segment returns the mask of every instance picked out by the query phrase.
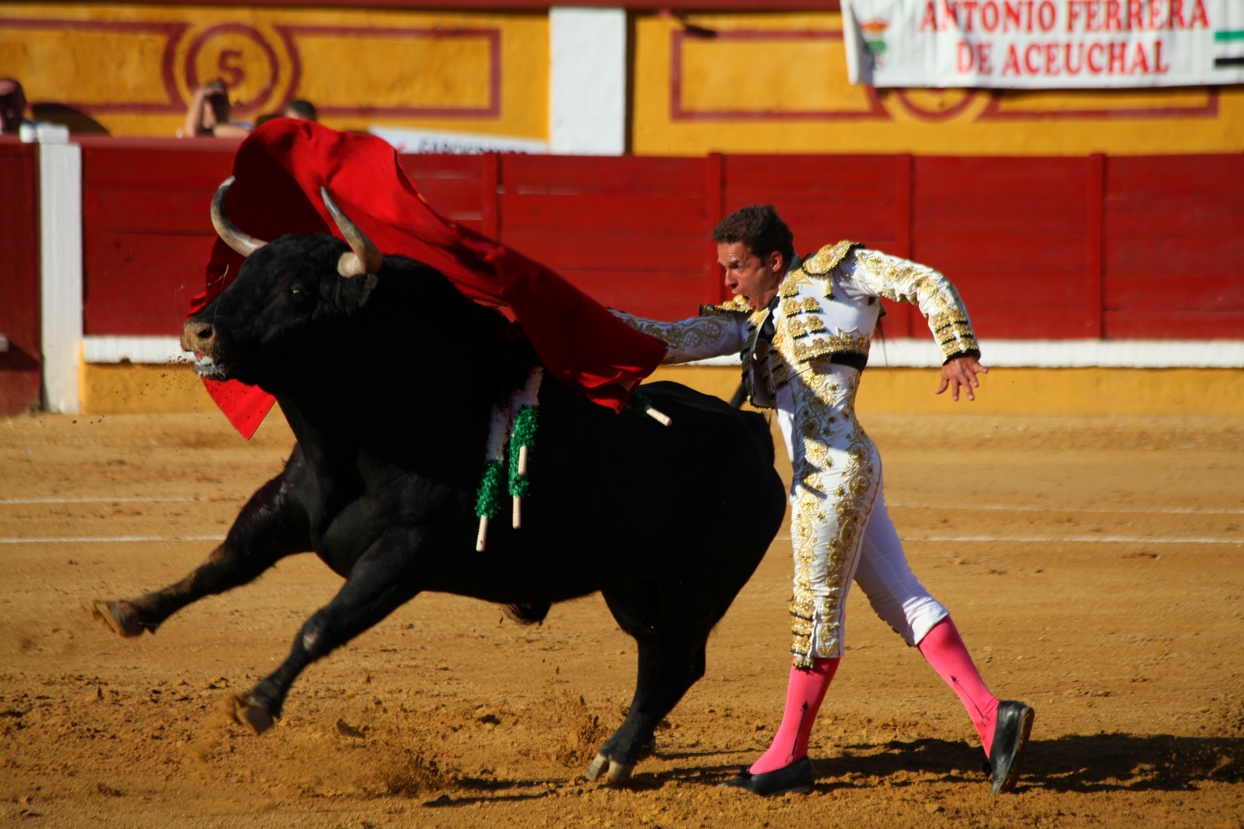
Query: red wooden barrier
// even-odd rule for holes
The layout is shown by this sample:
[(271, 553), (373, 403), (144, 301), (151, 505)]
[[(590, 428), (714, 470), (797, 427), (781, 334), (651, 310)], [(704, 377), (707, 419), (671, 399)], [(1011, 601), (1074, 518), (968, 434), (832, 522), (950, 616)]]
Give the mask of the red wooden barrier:
[(496, 158), (464, 155), (406, 155), (400, 157), (403, 169), (422, 194), (445, 218), (489, 235), (496, 237)]
[(1088, 160), (1084, 158), (934, 158), (916, 158), (914, 182), (914, 259), (943, 271), (955, 283), (972, 313), (977, 333), (985, 338), (1078, 338), (1098, 336), (1092, 329), (1084, 288), (1088, 276), (1086, 257)]
[[(903, 257), (910, 255), (910, 156), (765, 156), (725, 156), (724, 214), (753, 203), (772, 203), (794, 234), (796, 251), (803, 256), (827, 244), (847, 239)], [(885, 302), (887, 314), (882, 327), (888, 336), (909, 336), (912, 323), (909, 306)]]
[(717, 293), (708, 291), (703, 277), (706, 227), (703, 161), (677, 158), (591, 158), (514, 155), (501, 158), (500, 238), (524, 253), (547, 264), (605, 304), (644, 315), (673, 319), (694, 314), (700, 303), (717, 301)]
[[(756, 201), (774, 203), (792, 228), (801, 254), (846, 237), (944, 270), (962, 291), (981, 336), (988, 338), (1238, 338), (1244, 336), (1244, 241), (1234, 230), (1244, 225), (1244, 156), (1013, 158), (878, 156), (719, 156), (703, 158), (410, 155), (400, 161), (421, 192), (447, 218), (499, 238), (555, 269), (608, 305), (656, 318), (672, 319), (693, 314), (699, 304), (725, 298), (708, 231), (723, 213)], [(232, 142), (96, 139), (83, 141), (86, 313), (87, 334), (165, 334), (178, 331), (190, 296), (199, 292), (211, 229), (206, 216), (212, 190), (228, 173)], [(884, 325), (889, 336), (927, 336), (922, 318), (907, 306), (891, 306)]]
[(6, 415), (21, 412), (39, 404), (41, 395), (40, 270), (38, 219), (39, 214), (38, 183), (38, 147), (8, 137), (0, 139), (0, 241), (0, 333), (8, 340), (8, 351), (0, 353), (0, 414)]
[(1244, 187), (1244, 155), (1108, 158), (1105, 201), (1105, 327), (1109, 337), (1124, 338), (1174, 337), (1192, 339), (1244, 337)]
[(209, 220), (210, 201), (218, 184), (229, 175), (236, 141), (216, 139), (191, 140), (82, 138), (84, 281), (84, 333), (88, 335), (115, 334), (172, 336), (179, 331), (191, 298), (203, 290), (203, 269), (215, 236)]

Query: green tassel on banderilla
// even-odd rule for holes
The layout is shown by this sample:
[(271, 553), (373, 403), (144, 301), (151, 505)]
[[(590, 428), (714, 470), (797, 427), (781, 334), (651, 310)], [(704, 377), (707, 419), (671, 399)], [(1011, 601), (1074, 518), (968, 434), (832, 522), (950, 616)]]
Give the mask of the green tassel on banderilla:
[(672, 422), (669, 417), (654, 407), (651, 398), (641, 392), (636, 391), (626, 405), (626, 409), (635, 413), (647, 415), (655, 420), (665, 426), (669, 426)]
[[(524, 387), (514, 393), (506, 404), (495, 406), (491, 418), (485, 469), (477, 494), (476, 513), (480, 520), (476, 546), (477, 551), (483, 551), (489, 523), (500, 514), (503, 484), (507, 489), (512, 499), (512, 525), (516, 530), (521, 527), (522, 498), (530, 493), (531, 486), (528, 474), (529, 452), (535, 448), (538, 419), (538, 393), (543, 374), (540, 366), (534, 366)], [(649, 397), (636, 392), (626, 408), (651, 417), (666, 426), (670, 425), (670, 418), (655, 408)]]
[(535, 448), (538, 419), (538, 393), (542, 375), (541, 367), (534, 366), (524, 387), (513, 394), (507, 404), (494, 407), (490, 426), (485, 470), (477, 492), (476, 513), (480, 520), (476, 546), (477, 551), (483, 551), (489, 522), (500, 515), (503, 485), (507, 488), (512, 500), (512, 526), (518, 530), (521, 525), (521, 499), (529, 494), (531, 487), (528, 471), (529, 453)]

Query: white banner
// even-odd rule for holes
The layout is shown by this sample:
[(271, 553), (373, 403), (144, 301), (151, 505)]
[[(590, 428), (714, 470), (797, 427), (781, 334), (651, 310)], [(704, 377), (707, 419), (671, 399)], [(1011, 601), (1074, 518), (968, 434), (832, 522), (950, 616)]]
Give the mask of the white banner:
[(462, 154), (466, 155), (492, 153), (547, 154), (548, 143), (540, 140), (501, 136), (383, 126), (370, 126), (369, 132), (387, 141), (400, 153)]
[(1244, 0), (844, 0), (842, 5), (850, 82), (880, 87), (986, 87), (1047, 89), (1215, 85), (1244, 83)]

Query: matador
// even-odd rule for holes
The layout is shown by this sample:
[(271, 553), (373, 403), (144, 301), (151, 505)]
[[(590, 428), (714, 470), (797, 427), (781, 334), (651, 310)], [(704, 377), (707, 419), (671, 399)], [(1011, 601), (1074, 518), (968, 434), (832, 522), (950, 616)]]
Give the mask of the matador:
[(699, 317), (667, 323), (618, 314), (633, 326), (668, 343), (667, 364), (741, 352), (750, 400), (757, 407), (775, 409), (793, 467), (790, 494), (794, 564), (792, 616), (792, 662), (785, 714), (767, 753), (727, 784), (765, 795), (810, 790), (815, 776), (806, 752), (813, 722), (842, 655), (846, 597), (853, 580), (864, 591), (876, 613), (920, 652), (961, 699), (983, 743), (994, 794), (1014, 788), (1033, 719), (1033, 709), (1018, 701), (999, 701), (983, 682), (947, 610), (914, 577), (884, 503), (881, 457), (856, 417), (854, 403), (881, 311), (880, 298), (916, 305), (927, 320), (944, 360), (940, 393), (950, 388), (956, 401), (962, 388), (970, 400), (984, 370), (969, 316), (953, 284), (935, 269), (842, 240), (801, 259), (794, 254), (792, 234), (772, 206), (754, 205), (723, 218), (713, 233), (726, 284), (736, 296), (724, 305), (703, 307)]

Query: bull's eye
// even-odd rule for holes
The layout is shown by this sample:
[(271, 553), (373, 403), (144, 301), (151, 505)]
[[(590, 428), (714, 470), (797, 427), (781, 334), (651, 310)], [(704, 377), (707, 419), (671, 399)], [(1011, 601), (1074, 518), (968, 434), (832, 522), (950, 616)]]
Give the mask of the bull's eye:
[(303, 286), (296, 284), (291, 287), (290, 292), (291, 296), (295, 299), (301, 299), (304, 293)]

